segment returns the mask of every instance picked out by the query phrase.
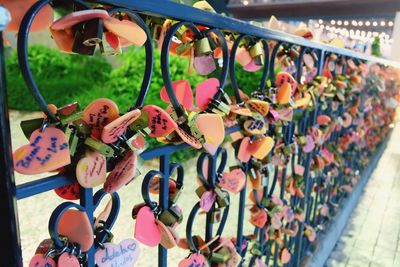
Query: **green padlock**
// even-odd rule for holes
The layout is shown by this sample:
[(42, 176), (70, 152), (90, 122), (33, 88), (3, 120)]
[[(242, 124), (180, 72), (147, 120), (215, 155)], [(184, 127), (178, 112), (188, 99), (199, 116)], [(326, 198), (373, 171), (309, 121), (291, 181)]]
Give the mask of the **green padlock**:
[(264, 58), (263, 49), (261, 43), (262, 42), (258, 42), (251, 47), (250, 46), (249, 52), (251, 56), (254, 61), (254, 63), (258, 66), (263, 66), (264, 64)]
[(226, 247), (222, 247), (222, 248), (215, 252), (212, 252), (209, 258), (211, 262), (216, 263), (221, 263), (221, 264), (226, 262), (230, 259), (232, 255), (230, 251)]
[(73, 124), (76, 130), (77, 134), (78, 134), (84, 137), (89, 136), (91, 133), (91, 129), (89, 125), (84, 121), (81, 118), (80, 120), (74, 121)]
[(34, 119), (22, 121), (21, 120), (20, 126), (26, 138), (29, 139), (33, 131), (40, 129), (43, 124), (44, 119), (42, 118), (38, 118)]
[(60, 120), (61, 124), (66, 125), (73, 122), (81, 119), (83, 115), (83, 111), (77, 111), (79, 112), (75, 112), (67, 116), (59, 115)]
[(161, 221), (167, 226), (171, 226), (171, 227), (177, 223), (181, 223), (183, 219), (183, 215), (181, 211), (177, 206), (178, 205), (172, 205), (166, 210), (162, 211), (158, 218)]
[(78, 145), (79, 139), (79, 138), (76, 133), (76, 130), (71, 127), (67, 126), (64, 132), (65, 135), (68, 141), (70, 153), (71, 157), (73, 157), (76, 151)]
[(85, 139), (84, 144), (91, 148), (91, 149), (95, 150), (99, 152), (103, 155), (107, 157), (112, 157), (114, 156), (114, 152), (113, 148), (109, 146), (104, 143), (98, 141), (90, 137), (89, 137)]
[(212, 53), (212, 49), (208, 38), (206, 37), (204, 37), (194, 42), (195, 54), (196, 57), (209, 55)]
[(176, 50), (175, 50), (178, 55), (181, 55), (186, 53), (193, 48), (192, 47), (192, 46), (190, 42), (186, 42), (176, 47)]

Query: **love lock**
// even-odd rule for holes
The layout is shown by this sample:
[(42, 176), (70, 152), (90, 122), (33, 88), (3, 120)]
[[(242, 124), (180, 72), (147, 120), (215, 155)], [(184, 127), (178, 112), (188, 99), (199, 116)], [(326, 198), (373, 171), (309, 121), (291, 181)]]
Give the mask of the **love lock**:
[(229, 193), (225, 191), (218, 187), (217, 186), (214, 190), (214, 191), (217, 195), (216, 200), (219, 207), (219, 208), (223, 208), (224, 207), (229, 206), (230, 203), (229, 198)]
[(204, 37), (194, 42), (195, 53), (195, 57), (208, 55), (212, 53), (212, 49), (208, 38), (206, 37)]
[(183, 219), (183, 215), (182, 212), (177, 205), (173, 205), (168, 208), (168, 209), (161, 212), (161, 214), (157, 218), (167, 226), (172, 226), (176, 224), (177, 223), (181, 223)]
[(256, 44), (251, 47), (250, 46), (249, 52), (251, 56), (254, 61), (255, 64), (259, 66), (263, 66), (264, 64), (264, 60), (263, 49), (261, 43), (262, 42), (257, 42)]

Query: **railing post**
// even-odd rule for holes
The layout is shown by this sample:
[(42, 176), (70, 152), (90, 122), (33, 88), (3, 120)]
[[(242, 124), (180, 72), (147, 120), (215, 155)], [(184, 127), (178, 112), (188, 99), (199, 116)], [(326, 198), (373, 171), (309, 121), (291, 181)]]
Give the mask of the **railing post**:
[(18, 219), (16, 200), (16, 189), (14, 175), (12, 156), (11, 139), (8, 108), (7, 101), (6, 76), (3, 40), (3, 31), (10, 20), (9, 12), (4, 7), (0, 6), (0, 145), (1, 149), (0, 158), (0, 223), (0, 235), (1, 239), (0, 246), (0, 251), (7, 251), (7, 255), (0, 257), (0, 266), (22, 266), (22, 257)]

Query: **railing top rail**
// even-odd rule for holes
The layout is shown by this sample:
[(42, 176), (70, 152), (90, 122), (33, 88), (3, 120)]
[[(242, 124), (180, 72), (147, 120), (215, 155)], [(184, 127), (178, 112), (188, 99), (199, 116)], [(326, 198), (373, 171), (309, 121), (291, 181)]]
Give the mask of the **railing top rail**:
[(359, 59), (391, 66), (396, 67), (400, 67), (400, 62), (397, 62), (363, 54), (346, 49), (338, 48), (317, 42), (307, 40), (301, 37), (279, 31), (274, 30), (253, 25), (248, 22), (224, 16), (214, 13), (205, 11), (185, 5), (163, 0), (140, 1), (122, 0), (86, 0), (89, 2), (99, 2), (111, 5), (120, 6), (156, 16), (161, 16), (175, 19), (183, 21), (190, 21), (198, 24), (230, 31), (240, 33), (256, 36), (263, 38), (290, 43), (306, 47), (308, 47)]

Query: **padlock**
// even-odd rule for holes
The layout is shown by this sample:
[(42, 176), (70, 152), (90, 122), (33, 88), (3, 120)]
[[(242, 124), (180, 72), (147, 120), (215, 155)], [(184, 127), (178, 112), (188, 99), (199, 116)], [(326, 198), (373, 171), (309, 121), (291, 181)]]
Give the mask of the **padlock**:
[(177, 206), (178, 205), (172, 205), (166, 210), (162, 211), (160, 215), (158, 217), (159, 220), (163, 222), (166, 226), (170, 226), (171, 227), (177, 223), (181, 223), (183, 219), (183, 215), (181, 211)]
[(222, 208), (228, 206), (230, 204), (229, 199), (229, 193), (225, 191), (224, 191), (220, 188), (215, 186), (214, 191), (216, 194), (217, 195), (216, 200), (219, 208)]
[(81, 118), (80, 120), (74, 121), (73, 124), (76, 130), (77, 134), (81, 135), (83, 137), (89, 136), (91, 133), (91, 129), (89, 125), (84, 121)]
[(260, 249), (259, 245), (256, 243), (254, 243), (251, 248), (250, 251), (251, 254), (255, 256), (262, 256), (262, 251)]
[(142, 111), (139, 117), (133, 123), (129, 125), (129, 129), (133, 131), (138, 131), (146, 128), (147, 126), (148, 128), (148, 114), (146, 111)]
[(213, 263), (224, 263), (228, 261), (231, 257), (232, 255), (228, 248), (224, 247), (222, 247), (222, 248), (215, 252), (213, 251), (209, 257), (209, 260)]
[(188, 53), (189, 50), (192, 49), (192, 46), (190, 42), (186, 42), (184, 43), (183, 43), (176, 47), (176, 51), (175, 49), (177, 55), (183, 55), (187, 53)]
[(211, 45), (210, 47), (209, 39), (206, 37), (204, 37), (194, 42), (195, 54), (196, 57), (201, 56), (210, 55), (212, 52)]
[(195, 192), (200, 199), (204, 193), (208, 191), (206, 187), (203, 185), (199, 187), (195, 190)]
[(263, 49), (261, 43), (262, 42), (258, 42), (251, 47), (250, 47), (249, 51), (250, 55), (254, 61), (254, 63), (258, 66), (263, 66), (264, 64), (264, 60)]
[(221, 209), (215, 209), (213, 210), (212, 210), (210, 214), (211, 216), (210, 222), (213, 224), (219, 223), (221, 220)]
[(85, 139), (84, 144), (91, 148), (92, 149), (101, 153), (102, 154), (107, 157), (113, 157), (114, 155), (114, 149), (110, 146), (96, 140), (90, 137), (89, 137)]
[(67, 116), (64, 116), (60, 114), (59, 116), (61, 124), (66, 125), (73, 122), (78, 120), (82, 118), (83, 114), (83, 111), (77, 111), (79, 112), (74, 112), (71, 114)]
[(20, 126), (26, 138), (29, 139), (33, 131), (40, 129), (43, 124), (44, 119), (42, 118), (38, 118), (34, 119), (22, 121), (21, 120)]
[(87, 46), (96, 46), (96, 45), (101, 43), (102, 41), (103, 33), (103, 29), (104, 23), (102, 19), (98, 18), (84, 22), (84, 29), (83, 44)]
[(183, 191), (183, 186), (177, 186), (174, 192), (170, 193), (169, 196), (169, 200), (172, 204), (176, 204)]
[(67, 126), (64, 131), (67, 141), (68, 139), (69, 149), (71, 157), (73, 157), (76, 151), (78, 144), (79, 138), (76, 133), (76, 131), (73, 127), (69, 126)]
[(84, 23), (79, 23), (75, 25), (72, 27), (74, 34), (74, 39), (73, 43), (72, 52), (83, 55), (90, 55), (90, 56), (94, 55), (95, 50), (97, 46), (87, 46), (82, 43), (86, 40), (84, 39), (85, 29), (85, 23), (83, 22)]
[(229, 114), (230, 112), (230, 106), (221, 101), (213, 99), (212, 99), (210, 103), (211, 107), (211, 111), (222, 116), (225, 116)]

